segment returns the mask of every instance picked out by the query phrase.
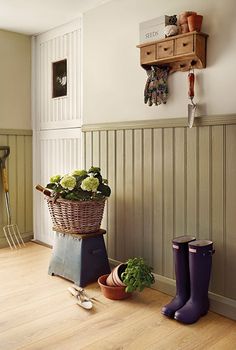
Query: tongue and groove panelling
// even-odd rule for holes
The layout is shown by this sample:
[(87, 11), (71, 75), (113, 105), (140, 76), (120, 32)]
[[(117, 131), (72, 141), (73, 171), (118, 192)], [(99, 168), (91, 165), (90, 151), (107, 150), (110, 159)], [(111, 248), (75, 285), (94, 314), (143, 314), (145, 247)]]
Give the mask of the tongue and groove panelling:
[(137, 256), (143, 256), (154, 268), (154, 273), (173, 279), (174, 275), (171, 241), (173, 237), (187, 234), (195, 236), (199, 239), (209, 239), (214, 241), (216, 252), (213, 258), (213, 266), (211, 282), (211, 292), (236, 300), (236, 282), (232, 278), (236, 273), (235, 257), (236, 253), (236, 184), (236, 116), (199, 119), (198, 126), (188, 129), (184, 121), (179, 119), (170, 123), (165, 121), (159, 122), (139, 123), (88, 125), (83, 127), (85, 167), (96, 166), (101, 166), (103, 175), (107, 177), (113, 193), (108, 200), (103, 226), (107, 229), (107, 244), (109, 257), (114, 260), (123, 261), (130, 257)]
[[(37, 66), (38, 100), (36, 101), (37, 111), (37, 121), (41, 130), (61, 128), (77, 127), (81, 126), (81, 88), (80, 84), (81, 78), (81, 53), (80, 49), (81, 45), (81, 34), (80, 23), (76, 21), (68, 25), (61, 29), (59, 28), (42, 34), (36, 37), (35, 42), (37, 48), (36, 52), (37, 58)], [(57, 62), (65, 59), (67, 60), (67, 96), (56, 98), (52, 98), (52, 66), (53, 62)]]
[[(10, 146), (10, 154), (6, 164), (9, 182), (10, 207), (11, 207), (12, 222), (17, 224), (22, 235), (25, 240), (29, 240), (33, 237), (32, 210), (33, 203), (32, 202), (32, 132), (28, 130), (0, 130), (0, 146)], [(5, 199), (2, 184), (2, 179), (1, 177), (0, 186), (0, 247), (5, 247), (7, 244), (3, 232), (3, 226), (7, 225), (7, 217), (6, 212)]]

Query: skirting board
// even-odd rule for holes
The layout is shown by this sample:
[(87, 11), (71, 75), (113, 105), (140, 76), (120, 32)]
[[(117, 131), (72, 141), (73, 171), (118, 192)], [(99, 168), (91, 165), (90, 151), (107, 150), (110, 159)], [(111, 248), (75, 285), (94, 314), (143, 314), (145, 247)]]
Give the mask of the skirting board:
[(32, 240), (31, 238), (31, 242), (35, 243), (36, 244), (41, 245), (48, 248), (52, 249), (52, 245), (50, 245), (39, 240), (33, 238)]
[[(214, 312), (222, 315), (231, 319), (236, 320), (236, 300), (231, 299), (211, 292), (209, 292), (210, 306), (210, 310)], [(154, 274), (155, 278), (155, 282), (152, 288), (169, 295), (174, 297), (175, 293), (175, 280), (165, 277), (160, 275)], [(109, 259), (110, 264), (114, 265), (118, 265), (120, 262), (117, 261), (112, 259)]]

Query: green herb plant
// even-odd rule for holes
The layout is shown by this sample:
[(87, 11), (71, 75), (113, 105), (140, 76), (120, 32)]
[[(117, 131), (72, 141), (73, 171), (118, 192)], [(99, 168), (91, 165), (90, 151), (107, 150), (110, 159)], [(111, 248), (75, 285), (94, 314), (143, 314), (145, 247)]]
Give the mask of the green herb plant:
[(154, 275), (152, 273), (152, 267), (146, 264), (143, 258), (136, 258), (138, 257), (130, 259), (127, 261), (127, 266), (125, 270), (121, 275), (121, 279), (126, 286), (125, 292), (132, 292), (136, 290), (140, 291), (140, 292), (146, 287), (150, 287), (155, 281)]

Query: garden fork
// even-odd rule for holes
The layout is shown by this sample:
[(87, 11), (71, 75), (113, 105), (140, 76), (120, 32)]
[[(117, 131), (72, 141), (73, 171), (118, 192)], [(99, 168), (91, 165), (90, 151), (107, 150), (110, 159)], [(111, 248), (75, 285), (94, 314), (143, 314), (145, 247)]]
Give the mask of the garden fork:
[(5, 195), (5, 199), (7, 214), (7, 223), (8, 224), (3, 227), (3, 231), (8, 244), (11, 249), (16, 249), (22, 247), (22, 245), (25, 246), (25, 244), (20, 233), (19, 229), (17, 225), (11, 223), (11, 212), (10, 208), (9, 191), (8, 180), (6, 166), (6, 159), (10, 153), (10, 147), (8, 146), (0, 146), (0, 151), (3, 151), (4, 153), (2, 157), (0, 157), (0, 162), (2, 177), (3, 188)]

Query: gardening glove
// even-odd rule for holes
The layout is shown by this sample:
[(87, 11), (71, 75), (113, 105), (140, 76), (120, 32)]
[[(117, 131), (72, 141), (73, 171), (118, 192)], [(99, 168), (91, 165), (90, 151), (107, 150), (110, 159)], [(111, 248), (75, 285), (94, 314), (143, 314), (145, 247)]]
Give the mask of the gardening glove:
[(145, 86), (144, 93), (144, 103), (147, 104), (145, 103), (149, 102), (150, 98), (150, 92), (149, 87), (152, 77), (153, 72), (152, 67), (151, 69), (146, 71), (148, 76)]
[(161, 67), (155, 66), (151, 68), (153, 69), (147, 71), (148, 77), (145, 87), (144, 94), (144, 102), (147, 103), (147, 101), (149, 106), (152, 106), (153, 104), (158, 105), (162, 103), (166, 103), (168, 95), (168, 87), (167, 82), (169, 71), (169, 67)]
[(167, 102), (168, 94), (168, 87), (167, 82), (169, 70), (169, 67), (161, 67), (156, 66), (155, 68), (154, 66), (155, 74), (155, 89), (156, 93), (155, 100), (152, 102), (156, 105), (158, 105), (162, 103), (164, 104)]
[(156, 77), (155, 70), (152, 68), (151, 70), (147, 71), (148, 77), (145, 88), (144, 95), (144, 101), (146, 104), (147, 102), (149, 106), (152, 106), (153, 102), (154, 104), (156, 100)]

